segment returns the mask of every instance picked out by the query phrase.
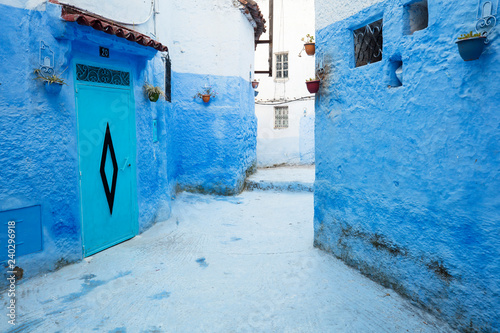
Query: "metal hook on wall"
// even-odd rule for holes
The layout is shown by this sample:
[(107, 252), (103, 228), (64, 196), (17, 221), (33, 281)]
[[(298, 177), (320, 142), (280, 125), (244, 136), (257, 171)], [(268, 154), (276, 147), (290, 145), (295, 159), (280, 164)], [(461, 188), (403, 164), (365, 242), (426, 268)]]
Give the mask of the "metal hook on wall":
[(323, 80), (326, 74), (324, 62), (324, 54), (321, 54), (321, 57), (316, 56), (317, 63), (316, 61), (316, 66), (315, 75), (322, 80)]
[(49, 45), (45, 44), (46, 43), (42, 40), (40, 43), (39, 60), (39, 64), (40, 70), (42, 75), (45, 76), (53, 75), (54, 73), (54, 52), (51, 50)]
[(478, 22), (476, 24), (476, 32), (481, 34), (487, 37), (485, 43), (489, 43), (489, 38), (490, 32), (496, 25), (497, 20), (496, 17), (498, 5), (498, 0), (478, 0), (478, 7), (477, 18)]

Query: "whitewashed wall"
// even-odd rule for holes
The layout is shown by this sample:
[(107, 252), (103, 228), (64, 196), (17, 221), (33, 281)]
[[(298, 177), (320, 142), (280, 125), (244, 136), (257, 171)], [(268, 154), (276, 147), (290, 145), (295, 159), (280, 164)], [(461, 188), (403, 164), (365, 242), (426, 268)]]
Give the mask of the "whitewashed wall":
[[(184, 0), (180, 1), (174, 0), (117, 0), (98, 1), (94, 0), (59, 0), (60, 3), (69, 4), (121, 23), (126, 26), (144, 34), (157, 39), (169, 48), (174, 71), (183, 73), (204, 74), (224, 76), (238, 76), (250, 81), (254, 66), (254, 30), (251, 24), (238, 8), (238, 2), (230, 0)], [(0, 4), (29, 9), (44, 10), (47, 0), (0, 0)], [(156, 14), (151, 13), (153, 3)]]
[(347, 18), (370, 6), (380, 2), (383, 0), (334, 0), (336, 1), (328, 0), (316, 0), (316, 29), (319, 30), (335, 22), (337, 22)]
[[(288, 100), (312, 95), (306, 89), (305, 80), (315, 76), (315, 61), (313, 56), (309, 56), (302, 50), (304, 43), (301, 39), (307, 34), (315, 35), (315, 23), (314, 0), (274, 0), (274, 38), (273, 52), (289, 52), (289, 79), (285, 81), (278, 81), (265, 74), (258, 74), (254, 77), (260, 80), (258, 91), (257, 103), (284, 99)], [(314, 155), (314, 144), (304, 144), (304, 142), (314, 142), (314, 131), (305, 131), (301, 138), (300, 123), (304, 116), (304, 108), (308, 117), (314, 117), (314, 100), (291, 102), (278, 106), (289, 106), (289, 129), (274, 129), (274, 107), (256, 104), (256, 113), (258, 120), (258, 130), (257, 157), (259, 166), (269, 166), (283, 164), (306, 164), (313, 163), (311, 159), (304, 160), (300, 157)], [(259, 45), (256, 52), (255, 61), (256, 70), (268, 70), (268, 45)], [(262, 12), (268, 18), (269, 6), (269, 0), (256, 0)], [(308, 152), (301, 151), (300, 147), (308, 147)], [(260, 39), (268, 39), (268, 34), (264, 34)]]
[(35, 9), (44, 10), (44, 5), (46, 2), (46, 0), (0, 0), (0, 4), (7, 5), (18, 8)]
[(210, 1), (198, 0), (184, 0), (182, 1), (171, 1), (168, 10), (162, 10), (161, 19), (164, 15), (168, 15), (164, 21), (168, 23), (166, 29), (162, 29), (159, 34), (160, 40), (169, 40), (167, 44), (171, 52), (171, 56), (177, 71), (187, 73), (220, 75), (227, 76), (239, 76), (250, 81), (250, 72), (253, 72), (254, 54), (254, 33), (253, 28), (248, 20), (230, 0), (214, 0)]

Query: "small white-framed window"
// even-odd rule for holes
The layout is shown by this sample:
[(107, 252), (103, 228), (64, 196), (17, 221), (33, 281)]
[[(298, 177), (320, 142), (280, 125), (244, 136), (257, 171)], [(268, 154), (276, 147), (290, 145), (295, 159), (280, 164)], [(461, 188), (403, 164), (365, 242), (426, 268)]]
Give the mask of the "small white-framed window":
[(282, 53), (276, 53), (275, 56), (276, 70), (276, 74), (275, 78), (278, 79), (288, 79), (288, 52), (284, 52)]
[(274, 108), (275, 116), (275, 124), (274, 128), (277, 129), (284, 129), (289, 127), (289, 113), (288, 106), (280, 106)]

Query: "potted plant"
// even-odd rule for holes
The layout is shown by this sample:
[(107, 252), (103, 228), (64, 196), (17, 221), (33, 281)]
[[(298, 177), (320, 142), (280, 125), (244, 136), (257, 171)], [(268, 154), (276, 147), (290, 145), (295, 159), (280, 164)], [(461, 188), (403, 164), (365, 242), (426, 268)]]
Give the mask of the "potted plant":
[(146, 94), (151, 102), (157, 102), (160, 96), (165, 96), (164, 92), (163, 91), (160, 87), (151, 85), (146, 82), (143, 87)]
[(472, 30), (470, 33), (461, 35), (456, 42), (459, 50), (460, 55), (464, 61), (470, 61), (478, 59), (482, 53), (485, 46), (485, 42), (487, 37), (479, 33), (473, 34)]
[(259, 80), (255, 79), (252, 81), (252, 87), (253, 89), (257, 89), (259, 85)]
[(302, 41), (305, 41), (304, 48), (307, 54), (311, 56), (315, 54), (315, 49), (314, 36), (307, 34), (306, 37), (302, 38)]
[(60, 92), (62, 87), (62, 86), (66, 84), (64, 80), (58, 76), (54, 74), (50, 75), (44, 75), (42, 71), (39, 69), (35, 69), (33, 74), (37, 75), (35, 79), (44, 82), (45, 87), (46, 91), (52, 94), (56, 94)]
[(217, 93), (210, 87), (206, 87), (204, 88), (203, 88), (202, 92), (198, 92), (193, 98), (201, 98), (205, 104), (209, 102), (211, 97), (214, 98), (216, 97)]
[(311, 79), (306, 80), (306, 85), (309, 92), (313, 94), (317, 93), (319, 90), (320, 80), (317, 76), (315, 79), (309, 78)]

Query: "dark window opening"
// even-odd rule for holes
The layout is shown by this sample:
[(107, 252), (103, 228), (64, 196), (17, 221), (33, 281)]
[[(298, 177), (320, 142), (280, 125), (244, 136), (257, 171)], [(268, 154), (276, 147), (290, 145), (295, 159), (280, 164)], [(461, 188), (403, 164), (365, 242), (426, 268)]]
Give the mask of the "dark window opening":
[(358, 29), (353, 32), (354, 36), (355, 64), (356, 67), (358, 67), (377, 62), (382, 60), (383, 42), (383, 20), (381, 19)]
[(165, 99), (169, 102), (171, 102), (171, 61), (169, 56), (167, 55), (165, 59)]
[(407, 35), (412, 35), (416, 31), (422, 30), (427, 28), (428, 26), (429, 15), (428, 10), (428, 0), (424, 0), (422, 1), (416, 2), (405, 6), (404, 17), (405, 26), (404, 29), (404, 33)]

